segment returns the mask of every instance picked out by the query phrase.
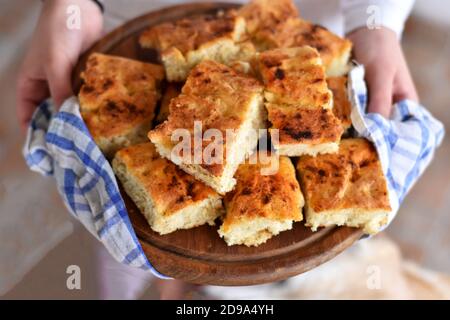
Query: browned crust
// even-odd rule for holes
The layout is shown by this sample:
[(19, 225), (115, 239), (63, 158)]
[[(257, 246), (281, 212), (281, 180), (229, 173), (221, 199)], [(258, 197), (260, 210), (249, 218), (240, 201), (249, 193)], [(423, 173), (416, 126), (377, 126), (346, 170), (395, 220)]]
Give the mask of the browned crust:
[(159, 83), (164, 79), (164, 69), (160, 66), (136, 61), (124, 58), (96, 53), (94, 53), (88, 58), (86, 70), (80, 75), (84, 82), (80, 90), (79, 96), (81, 113), (94, 139), (113, 137), (126, 134), (140, 124), (151, 122), (154, 116), (155, 107), (159, 98)]
[[(206, 60), (198, 65), (191, 71), (187, 80), (182, 89), (182, 94), (200, 97), (208, 100), (218, 102), (219, 97), (222, 103), (227, 105), (236, 104), (240, 105), (246, 103), (256, 93), (262, 93), (263, 87), (259, 81), (252, 77), (237, 71), (232, 68), (211, 60)], [(238, 109), (236, 113), (240, 113)]]
[(313, 47), (301, 47), (285, 49), (275, 49), (261, 53), (259, 57), (259, 70), (266, 87), (266, 91), (274, 95), (270, 102), (286, 104), (295, 104), (299, 106), (310, 107), (329, 107), (332, 103), (332, 95), (327, 86), (325, 79), (325, 70), (320, 60), (319, 53)]
[(333, 94), (333, 112), (338, 119), (340, 120), (344, 130), (346, 130), (350, 128), (352, 124), (351, 117), (351, 112), (352, 108), (351, 103), (348, 97), (347, 90), (347, 79), (346, 75), (341, 77), (332, 77), (327, 79), (327, 83), (329, 88)]
[(273, 129), (279, 129), (279, 144), (303, 144), (316, 145), (324, 143), (338, 142), (343, 131), (340, 122), (329, 108), (332, 104), (332, 94), (327, 85), (325, 78), (325, 71), (323, 67), (317, 50), (308, 46), (303, 47), (274, 49), (261, 53), (258, 60), (260, 74), (266, 86), (265, 96), (268, 101), (266, 108)]
[(305, 196), (307, 205), (317, 213), (330, 210), (353, 209), (363, 209), (369, 211), (383, 210), (391, 211), (386, 182), (377, 153), (373, 145), (365, 139), (343, 139), (340, 144), (339, 152), (335, 154), (320, 155), (316, 157), (302, 156), (297, 163), (297, 171), (300, 177), (303, 192)]
[(128, 147), (117, 152), (116, 158), (126, 166), (128, 172), (141, 184), (153, 201), (159, 213), (167, 216), (175, 213), (182, 209), (204, 200), (213, 195), (218, 195), (215, 191), (208, 187), (180, 169), (174, 164), (168, 160), (161, 158), (152, 143), (148, 142)]
[[(300, 221), (302, 218), (303, 197), (298, 183), (295, 176), (295, 170), (290, 159), (286, 157), (279, 157), (279, 168), (275, 174), (267, 175), (261, 174), (263, 168), (268, 168), (270, 164), (258, 162), (254, 164), (245, 163), (240, 166), (235, 175), (237, 183), (233, 191), (229, 192), (224, 198), (224, 202), (226, 209), (226, 215), (222, 227), (226, 230), (234, 224), (238, 224), (244, 220), (251, 220), (257, 218), (265, 218), (282, 221), (289, 219), (295, 221)], [(275, 155), (272, 155), (272, 161), (277, 161)]]
[(200, 15), (182, 19), (174, 22), (167, 22), (150, 28), (142, 33), (139, 39), (141, 46), (149, 48), (155, 48), (162, 52), (172, 48), (176, 48), (184, 55), (191, 51), (198, 49), (201, 45), (220, 38), (232, 38), (235, 28), (237, 16), (233, 9), (228, 11), (221, 11), (216, 14), (206, 15)]
[(343, 132), (339, 120), (333, 114), (330, 109), (320, 108), (303, 108), (295, 106), (285, 106), (270, 104), (265, 104), (268, 111), (268, 117), (273, 129), (279, 129), (279, 144), (303, 144), (314, 145), (326, 143), (338, 142)]
[[(260, 83), (255, 79), (235, 71), (231, 68), (213, 61), (204, 61), (192, 70), (183, 89), (181, 95), (171, 100), (169, 119), (149, 132), (149, 137), (152, 141), (160, 143), (167, 147), (171, 148), (175, 145), (171, 140), (172, 133), (177, 129), (187, 129), (192, 135), (191, 147), (194, 145), (194, 121), (201, 121), (203, 133), (209, 129), (218, 129), (222, 134), (222, 140), (213, 143), (223, 143), (223, 160), (221, 164), (208, 164), (202, 162), (201, 166), (215, 176), (220, 176), (227, 163), (226, 158), (226, 129), (232, 129), (237, 130), (243, 123), (251, 101), (255, 95), (260, 94), (263, 89)], [(202, 151), (212, 142), (203, 140)], [(191, 148), (193, 154), (195, 149)]]
[(295, 5), (292, 0), (251, 0), (248, 4), (243, 6), (238, 12), (239, 15), (245, 18), (248, 32), (253, 35), (255, 35), (267, 29), (270, 30), (274, 28), (282, 22), (290, 18), (294, 18), (299, 16), (299, 13)]
[(261, 50), (265, 50), (275, 48), (285, 48), (303, 46), (308, 45), (317, 49), (319, 52), (324, 64), (328, 68), (335, 58), (337, 59), (351, 51), (352, 44), (349, 40), (338, 36), (323, 27), (298, 18), (290, 18), (280, 23), (274, 27), (260, 31), (254, 36), (257, 47)]

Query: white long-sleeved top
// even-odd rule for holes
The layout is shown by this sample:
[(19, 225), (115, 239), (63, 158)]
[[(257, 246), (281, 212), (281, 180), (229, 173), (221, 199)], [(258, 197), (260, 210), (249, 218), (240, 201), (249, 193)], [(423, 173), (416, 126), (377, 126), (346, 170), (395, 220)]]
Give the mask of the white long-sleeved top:
[[(337, 34), (344, 35), (357, 28), (367, 26), (367, 22), (377, 25), (389, 28), (396, 32), (398, 36), (401, 36), (405, 22), (414, 4), (414, 0), (294, 0), (298, 7), (302, 17), (315, 23), (320, 24), (326, 27)], [(106, 12), (105, 18), (106, 26), (108, 30), (122, 23), (126, 20), (140, 15), (148, 11), (158, 9), (167, 6), (188, 2), (191, 0), (107, 0), (104, 1)], [(220, 0), (220, 2), (231, 2), (245, 3), (248, 1), (242, 0)], [(211, 0), (201, 0), (210, 2)]]

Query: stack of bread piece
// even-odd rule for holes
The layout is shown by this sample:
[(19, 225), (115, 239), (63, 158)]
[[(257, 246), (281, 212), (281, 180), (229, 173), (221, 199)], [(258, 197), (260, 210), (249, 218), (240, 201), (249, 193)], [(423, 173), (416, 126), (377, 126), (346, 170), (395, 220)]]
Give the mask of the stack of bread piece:
[(242, 7), (239, 11), (239, 15), (246, 19), (248, 32), (258, 51), (263, 51), (278, 48), (298, 47), (307, 45), (315, 48), (319, 51), (325, 67), (327, 76), (340, 76), (348, 73), (348, 61), (351, 54), (352, 44), (349, 40), (339, 37), (323, 27), (304, 20), (299, 17), (299, 13), (292, 0), (252, 0), (249, 4)]
[[(158, 151), (162, 156), (174, 162), (187, 172), (214, 189), (221, 194), (231, 191), (236, 182), (233, 177), (238, 167), (256, 148), (258, 141), (258, 137), (254, 136), (255, 130), (266, 128), (266, 116), (263, 103), (263, 87), (257, 80), (214, 61), (207, 60), (196, 66), (191, 72), (179, 96), (171, 100), (168, 119), (149, 133), (149, 139), (155, 144)], [(173, 136), (182, 133), (179, 129), (186, 130), (189, 135), (189, 154), (182, 154), (175, 149), (180, 145), (178, 141), (174, 141)], [(210, 129), (215, 130), (219, 134), (214, 141), (205, 141), (202, 136)], [(213, 145), (221, 147), (220, 154), (211, 155), (211, 150)], [(196, 123), (201, 124), (201, 129), (196, 133)]]
[(302, 47), (275, 49), (263, 52), (259, 55), (258, 62), (259, 71), (265, 86), (266, 107), (268, 112), (268, 118), (272, 125), (271, 130), (272, 141), (276, 150), (282, 155), (297, 156), (304, 154), (316, 155), (320, 153), (333, 153), (337, 151), (343, 130), (340, 121), (334, 114), (332, 109), (333, 103), (333, 94), (328, 88), (325, 75), (325, 71), (318, 51), (311, 47), (306, 46)]
[[(163, 234), (221, 221), (218, 232), (228, 245), (258, 246), (302, 220), (314, 231), (321, 227), (340, 225), (362, 228), (368, 233), (376, 233), (387, 223), (390, 210), (386, 181), (375, 149), (368, 140), (351, 138), (351, 106), (347, 91), (347, 74), (351, 43), (314, 24), (301, 19), (292, 0), (254, 0), (237, 10), (220, 11), (216, 14), (199, 15), (153, 26), (141, 34), (140, 44), (144, 47), (159, 51), (163, 66), (98, 54), (91, 55), (83, 75), (84, 83), (79, 95), (82, 115), (95, 140), (108, 158), (112, 159), (113, 169), (125, 191), (136, 204), (154, 231)], [(267, 148), (258, 143), (262, 129), (269, 128), (272, 145)], [(165, 75), (168, 82), (160, 86)], [(166, 88), (161, 98), (161, 88)]]

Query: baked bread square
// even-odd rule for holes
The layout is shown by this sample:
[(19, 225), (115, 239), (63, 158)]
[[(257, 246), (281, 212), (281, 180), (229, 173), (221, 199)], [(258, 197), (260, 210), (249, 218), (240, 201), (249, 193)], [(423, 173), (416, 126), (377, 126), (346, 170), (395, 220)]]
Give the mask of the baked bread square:
[(352, 44), (349, 40), (338, 36), (323, 27), (299, 18), (299, 14), (292, 0), (273, 1), (265, 0), (253, 0), (239, 10), (240, 15), (245, 18), (248, 32), (258, 51), (264, 51), (276, 48), (283, 48), (296, 47), (308, 45), (317, 49), (321, 56), (328, 76), (340, 76), (348, 73), (348, 62), (351, 54)]
[(280, 104), (293, 104), (306, 107), (331, 108), (333, 103), (333, 98), (332, 93), (328, 88), (326, 81), (325, 71), (319, 54), (317, 50), (309, 46), (302, 47), (275, 49), (260, 53), (258, 57), (258, 65), (260, 74), (265, 86), (265, 97), (268, 102)]
[(316, 155), (320, 153), (332, 153), (337, 152), (339, 143), (343, 130), (340, 122), (332, 112), (333, 96), (327, 85), (324, 68), (317, 50), (308, 46), (303, 47), (276, 49), (264, 52), (259, 55), (258, 62), (260, 75), (265, 85), (266, 108), (268, 112), (268, 118), (271, 125), (270, 133), (274, 147), (281, 155), (298, 156), (305, 154)]
[(160, 157), (152, 143), (148, 142), (128, 147), (118, 151), (112, 163), (114, 172), (121, 182), (124, 189), (146, 218), (151, 228), (161, 234), (167, 234), (179, 229), (188, 229), (205, 224), (214, 225), (214, 220), (223, 213), (221, 197), (213, 190), (179, 169), (171, 162)]
[(282, 22), (292, 18), (297, 18), (299, 15), (298, 9), (292, 0), (279, 0), (275, 1), (271, 0), (253, 0), (241, 7), (238, 11), (238, 15), (244, 18), (246, 22), (247, 31), (250, 35), (252, 39), (258, 47), (264, 47), (261, 49), (266, 49), (263, 44), (258, 43), (258, 41), (267, 30), (272, 30)]
[(352, 106), (348, 96), (347, 89), (347, 76), (343, 76), (339, 77), (332, 77), (327, 79), (328, 88), (332, 91), (333, 95), (333, 112), (335, 116), (339, 119), (343, 128), (344, 132), (348, 130), (352, 126), (351, 116)]
[[(292, 229), (293, 222), (303, 220), (302, 211), (304, 200), (298, 183), (296, 179), (294, 166), (289, 158), (273, 155), (268, 159), (251, 164), (247, 163), (241, 165), (236, 173), (237, 183), (235, 189), (225, 196), (224, 201), (226, 212), (219, 233), (229, 245), (235, 245), (242, 244), (248, 246), (257, 246), (283, 231)], [(276, 160), (279, 169), (272, 167)], [(270, 169), (264, 173), (264, 169)]]
[[(195, 67), (191, 72), (183, 88), (181, 95), (171, 100), (168, 120), (158, 126), (148, 134), (149, 139), (155, 144), (158, 151), (162, 156), (174, 162), (187, 172), (222, 194), (231, 190), (235, 184), (234, 174), (238, 167), (245, 159), (256, 148), (259, 135), (258, 129), (266, 128), (267, 115), (263, 103), (263, 87), (257, 80), (214, 61), (204, 61)], [(179, 142), (179, 138), (172, 141), (173, 137), (179, 134), (187, 134), (189, 138)], [(208, 132), (218, 134), (212, 139), (201, 139)], [(195, 142), (200, 136), (200, 143)]]
[[(228, 65), (232, 61), (244, 59), (239, 42), (246, 41), (246, 31), (245, 20), (241, 17), (237, 15), (235, 11), (231, 10), (229, 11), (220, 11), (216, 14), (208, 15), (201, 15), (183, 19), (173, 22), (168, 22), (152, 27), (144, 32), (140, 37), (140, 45), (146, 48), (153, 48), (159, 51), (166, 70), (167, 79), (170, 81), (184, 81), (193, 67), (202, 61), (207, 59), (217, 61)], [(243, 48), (248, 49), (247, 44)]]
[(314, 156), (320, 154), (333, 153), (337, 152), (339, 148), (339, 144), (343, 131), (340, 121), (335, 116), (332, 110), (324, 108), (306, 108), (294, 105), (281, 105), (266, 103), (266, 108), (268, 112), (268, 119), (271, 124), (270, 132), (272, 144), (279, 154), (293, 157), (307, 154)]
[(319, 52), (326, 70), (327, 77), (340, 76), (347, 74), (349, 70), (349, 61), (352, 49), (352, 43), (347, 39), (339, 37), (320, 25), (315, 24), (299, 18), (292, 18), (279, 25), (273, 32), (268, 32), (265, 37), (269, 47), (277, 47), (282, 48), (303, 46), (307, 45), (316, 48)]
[(112, 158), (116, 151), (126, 146), (146, 141), (146, 133), (150, 130), (157, 103), (160, 97), (159, 88), (161, 82), (164, 78), (164, 71), (162, 66), (150, 64), (115, 56), (93, 53), (88, 58), (86, 70), (80, 75), (84, 82), (79, 92), (80, 112), (93, 138), (107, 158)]
[(297, 172), (299, 176), (302, 190), (306, 200), (306, 225), (311, 227), (314, 232), (319, 227), (335, 225), (363, 228), (364, 232), (371, 234), (377, 233), (387, 222), (391, 210), (386, 182), (376, 150), (370, 142), (364, 139), (343, 139), (340, 144), (339, 152), (335, 154), (320, 155), (316, 157), (304, 156), (300, 158), (297, 164)]

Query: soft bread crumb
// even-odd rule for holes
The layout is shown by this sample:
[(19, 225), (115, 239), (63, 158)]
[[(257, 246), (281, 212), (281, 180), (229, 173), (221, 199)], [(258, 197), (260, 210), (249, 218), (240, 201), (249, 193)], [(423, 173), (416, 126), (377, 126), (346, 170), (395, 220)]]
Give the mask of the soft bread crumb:
[(219, 235), (224, 238), (228, 246), (237, 245), (258, 246), (264, 243), (269, 239), (283, 231), (292, 229), (293, 221), (290, 219), (279, 221), (274, 221), (273, 219), (261, 218), (255, 218), (255, 219), (243, 221), (237, 226), (235, 226), (227, 231), (223, 227), (218, 230)]
[(318, 227), (334, 226), (332, 225), (362, 228), (366, 234), (375, 234), (379, 232), (380, 228), (387, 223), (390, 211), (385, 210), (373, 211), (368, 211), (359, 208), (338, 210), (334, 211), (326, 211), (318, 213), (309, 207), (307, 210), (307, 219), (306, 226), (311, 227), (312, 231), (317, 231)]

